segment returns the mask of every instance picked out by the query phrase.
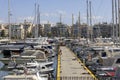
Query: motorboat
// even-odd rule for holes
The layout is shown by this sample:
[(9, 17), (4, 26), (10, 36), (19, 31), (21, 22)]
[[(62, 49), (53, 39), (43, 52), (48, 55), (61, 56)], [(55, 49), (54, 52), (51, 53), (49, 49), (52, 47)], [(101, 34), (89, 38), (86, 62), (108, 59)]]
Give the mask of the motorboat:
[(4, 75), (3, 80), (48, 80), (48, 74), (41, 74), (38, 72), (35, 74), (29, 74), (15, 75), (11, 75), (5, 76)]
[(26, 66), (29, 67), (34, 67), (45, 66), (49, 67), (53, 65), (53, 64), (52, 60), (51, 62), (46, 61), (48, 62), (43, 62), (39, 63), (36, 61), (33, 61), (26, 63)]
[(37, 61), (33, 61), (35, 62), (27, 63), (26, 62), (26, 67), (29, 68), (37, 68), (40, 72), (40, 73), (44, 74), (48, 73), (52, 73), (54, 70), (55, 69), (50, 66), (53, 65), (53, 62), (38, 63)]

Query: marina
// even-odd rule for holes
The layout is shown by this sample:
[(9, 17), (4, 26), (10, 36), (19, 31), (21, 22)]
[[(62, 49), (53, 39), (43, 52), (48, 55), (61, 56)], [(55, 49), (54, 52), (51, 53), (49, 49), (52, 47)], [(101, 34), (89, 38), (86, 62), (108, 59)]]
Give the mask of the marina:
[(68, 0), (70, 1), (64, 0), (29, 0), (31, 1), (23, 0), (0, 0), (0, 13), (1, 11), (0, 18), (0, 80), (120, 80), (120, 0)]
[[(1, 75), (1, 79), (6, 80), (21, 80), (21, 79), (23, 80), (27, 78), (29, 80), (34, 80), (32, 79), (39, 80), (39, 79), (46, 80), (53, 80), (51, 79), (57, 80), (55, 79), (56, 77), (56, 73), (57, 61), (56, 63), (57, 55), (56, 57), (57, 51), (57, 44), (53, 46), (51, 45), (53, 44), (47, 44), (47, 43), (40, 45), (40, 44), (36, 46), (35, 44), (34, 47), (34, 48), (29, 47), (29, 46), (24, 48), (22, 53), (12, 54), (13, 53), (17, 52), (12, 49), (12, 52), (11, 52), (7, 54), (6, 52), (6, 55), (2, 55), (4, 54), (4, 52), (0, 53), (2, 54), (1, 57), (0, 61), (2, 62), (1, 65), (1, 74), (4, 74), (2, 75)], [(10, 46), (7, 50), (9, 52), (11, 50)], [(6, 50), (6, 46), (1, 49)], [(12, 55), (8, 56), (7, 55), (8, 55), (10, 54)], [(16, 45), (13, 46), (17, 46), (17, 42)], [(6, 56), (7, 56), (8, 57), (4, 57)], [(3, 66), (2, 64), (4, 64)], [(3, 68), (3, 72), (2, 70)], [(14, 48), (15, 50), (15, 47)], [(16, 48), (17, 50), (17, 47)], [(14, 74), (16, 75), (13, 75)]]
[[(22, 80), (20, 79), (26, 80), (26, 78), (29, 80), (74, 80), (107, 80), (105, 79), (112, 80), (119, 80), (119, 67), (120, 59), (119, 55), (120, 47), (118, 46), (112, 46), (115, 44), (107, 43), (106, 42), (102, 44), (100, 43), (89, 44), (89, 47), (86, 43), (85, 40), (84, 40), (80, 42), (78, 40), (70, 39), (62, 39), (62, 42), (60, 38), (58, 41), (51, 44), (46, 43), (44, 44), (38, 44), (33, 46), (33, 48), (29, 47), (31, 46), (25, 46), (27, 47), (23, 48), (23, 52), (15, 54), (11, 54), (11, 56), (3, 55), (5, 53), (3, 52), (0, 59), (1, 63), (1, 79), (6, 80)], [(10, 53), (14, 53), (14, 51), (13, 51)], [(7, 56), (7, 58), (5, 57), (3, 56)], [(3, 49), (4, 50), (7, 48)]]
[[(52, 60), (47, 58), (46, 57), (43, 52), (37, 53), (35, 52), (39, 52), (38, 49), (40, 50), (41, 46), (37, 47), (36, 46), (37, 50), (29, 50), (28, 47), (26, 51), (26, 48), (24, 49), (25, 51), (24, 50), (21, 54), (23, 55), (14, 55), (16, 54), (11, 55), (11, 58), (3, 58), (3, 61), (1, 57), (0, 61), (5, 64), (7, 64), (3, 66), (9, 66), (5, 68), (7, 70), (0, 73), (3, 74), (4, 72), (4, 75), (1, 75), (2, 79), (7, 80), (23, 80), (27, 78), (29, 80), (33, 79), (38, 80), (40, 79), (37, 79), (38, 75), (39, 74), (42, 80), (42, 77), (43, 76), (47, 78), (45, 80), (73, 80), (81, 80), (79, 79), (88, 80), (97, 80), (97, 79), (94, 75), (80, 60), (67, 46), (58, 46), (58, 42), (56, 45), (57, 45), (54, 51), (57, 51), (55, 52), (57, 56), (54, 56)], [(36, 53), (38, 57), (40, 55), (44, 57), (46, 58), (43, 60), (39, 59), (41, 58), (36, 59)], [(26, 70), (24, 69), (27, 69), (27, 75), (26, 72), (25, 72)], [(36, 69), (40, 71), (38, 71), (36, 73)], [(29, 53), (29, 55), (27, 51), (31, 52)], [(11, 75), (11, 74), (15, 74), (16, 75)], [(32, 56), (33, 54), (34, 56), (34, 57)], [(52, 66), (51, 68), (49, 67)], [(50, 73), (52, 74), (47, 74)], [(47, 68), (48, 66), (48, 70)], [(42, 74), (42, 76), (40, 75)], [(1, 56), (2, 58), (2, 55)], [(51, 61), (48, 61), (49, 60)], [(49, 71), (46, 71), (47, 70)], [(44, 77), (43, 79), (44, 80)]]

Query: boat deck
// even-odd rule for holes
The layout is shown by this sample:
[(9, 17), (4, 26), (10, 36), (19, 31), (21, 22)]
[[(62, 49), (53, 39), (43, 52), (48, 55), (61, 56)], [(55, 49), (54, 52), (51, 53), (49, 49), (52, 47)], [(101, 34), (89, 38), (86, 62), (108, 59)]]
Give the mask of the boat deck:
[(95, 76), (87, 69), (88, 68), (84, 66), (84, 65), (76, 56), (71, 50), (64, 46), (61, 46), (60, 49), (62, 51), (59, 51), (58, 60), (58, 65), (57, 76), (57, 80), (97, 80)]
[(23, 74), (25, 75), (9, 75), (4, 77), (3, 76), (4, 80), (48, 80), (48, 76), (43, 76), (38, 79), (39, 78), (35, 75), (27, 75)]

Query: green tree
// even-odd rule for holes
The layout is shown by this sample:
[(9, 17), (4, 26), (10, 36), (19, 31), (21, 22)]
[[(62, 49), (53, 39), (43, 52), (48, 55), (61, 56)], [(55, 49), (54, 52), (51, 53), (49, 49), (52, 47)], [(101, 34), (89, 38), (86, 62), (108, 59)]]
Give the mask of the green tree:
[(27, 37), (30, 37), (28, 38), (32, 37), (32, 33), (31, 32), (27, 32)]
[(48, 38), (49, 37), (53, 36), (52, 35), (51, 32), (47, 33)]
[(1, 33), (1, 37), (5, 37), (5, 30), (2, 30)]

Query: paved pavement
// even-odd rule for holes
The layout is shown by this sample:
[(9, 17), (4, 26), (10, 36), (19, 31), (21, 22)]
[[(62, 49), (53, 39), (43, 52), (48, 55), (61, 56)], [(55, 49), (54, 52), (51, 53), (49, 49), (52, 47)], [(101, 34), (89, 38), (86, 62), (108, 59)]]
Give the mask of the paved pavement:
[(73, 52), (68, 49), (67, 47), (63, 46), (60, 47), (61, 53), (60, 61), (61, 59), (60, 64), (61, 64), (60, 67), (61, 65), (60, 72), (60, 77), (90, 77), (91, 79), (91, 76), (88, 72), (83, 66), (84, 65), (80, 63), (77, 59)]

